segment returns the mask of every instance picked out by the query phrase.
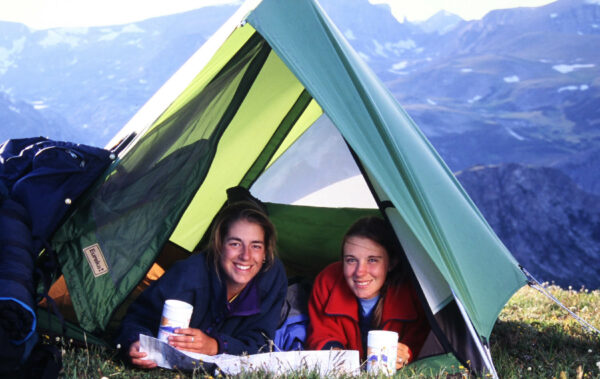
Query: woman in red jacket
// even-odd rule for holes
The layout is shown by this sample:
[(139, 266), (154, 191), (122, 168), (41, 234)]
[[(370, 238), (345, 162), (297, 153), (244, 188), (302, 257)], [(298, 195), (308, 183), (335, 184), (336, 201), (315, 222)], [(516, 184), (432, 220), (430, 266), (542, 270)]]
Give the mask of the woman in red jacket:
[(369, 217), (358, 220), (345, 235), (342, 247), (342, 261), (327, 266), (316, 278), (309, 304), (310, 323), (307, 342), (308, 348), (317, 350), (330, 349), (358, 350), (364, 359), (366, 351), (366, 338), (369, 330), (390, 330), (399, 333), (397, 368), (401, 368), (418, 354), (429, 331), (429, 327), (415, 290), (406, 278), (399, 264), (398, 254), (401, 248), (397, 243), (394, 232), (382, 218)]

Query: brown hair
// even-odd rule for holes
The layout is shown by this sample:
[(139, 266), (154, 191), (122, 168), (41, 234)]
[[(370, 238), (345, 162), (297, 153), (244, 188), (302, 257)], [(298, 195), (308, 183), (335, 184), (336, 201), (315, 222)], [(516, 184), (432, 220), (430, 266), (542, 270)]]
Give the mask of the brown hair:
[(265, 254), (265, 261), (262, 267), (262, 271), (266, 271), (273, 265), (276, 255), (276, 231), (274, 226), (265, 212), (253, 203), (248, 201), (239, 201), (226, 206), (217, 216), (211, 231), (209, 245), (207, 251), (207, 261), (213, 263), (218, 274), (219, 272), (219, 263), (223, 250), (223, 245), (224, 239), (227, 235), (232, 224), (239, 220), (243, 220), (260, 225), (264, 232)]
[(400, 263), (402, 250), (402, 247), (398, 241), (395, 233), (388, 222), (379, 217), (370, 216), (359, 219), (349, 228), (344, 237), (342, 243), (342, 257), (345, 244), (348, 238), (353, 237), (361, 237), (366, 238), (382, 246), (387, 252), (391, 268), (391, 270), (387, 273), (385, 281), (380, 291), (380, 297), (374, 311), (372, 328), (380, 328), (383, 308), (383, 300), (389, 286), (398, 285), (405, 277), (403, 268)]

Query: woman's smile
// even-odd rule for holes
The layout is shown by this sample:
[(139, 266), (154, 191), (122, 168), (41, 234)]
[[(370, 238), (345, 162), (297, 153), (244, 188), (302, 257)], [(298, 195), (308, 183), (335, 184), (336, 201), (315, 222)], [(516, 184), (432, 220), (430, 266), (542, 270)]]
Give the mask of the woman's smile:
[(226, 276), (226, 281), (228, 298), (240, 292), (258, 273), (261, 269), (265, 260), (265, 252), (264, 231), (261, 225), (242, 219), (235, 222), (231, 225), (223, 243), (224, 249), (221, 259), (221, 266)]
[(385, 281), (390, 266), (388, 254), (384, 247), (373, 241), (363, 237), (354, 236), (347, 238), (343, 248), (343, 270), (346, 281), (355, 296), (361, 299), (370, 299), (378, 295)]

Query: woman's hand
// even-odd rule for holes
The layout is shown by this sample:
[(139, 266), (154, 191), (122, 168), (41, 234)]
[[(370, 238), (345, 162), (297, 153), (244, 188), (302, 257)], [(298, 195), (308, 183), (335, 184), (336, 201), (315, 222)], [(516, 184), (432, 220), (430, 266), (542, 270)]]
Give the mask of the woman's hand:
[(396, 368), (397, 369), (399, 369), (406, 365), (409, 361), (412, 355), (410, 349), (407, 345), (400, 343), (398, 343), (397, 353)]
[(193, 328), (184, 328), (180, 329), (176, 329), (175, 333), (180, 335), (169, 336), (169, 345), (181, 350), (189, 351), (209, 355), (216, 355), (218, 352), (218, 343), (214, 338), (210, 337), (200, 330)]
[(141, 368), (149, 369), (157, 367), (156, 362), (148, 359), (144, 359), (148, 354), (144, 352), (140, 352), (140, 342), (136, 340), (130, 347), (129, 351), (129, 355), (132, 364)]

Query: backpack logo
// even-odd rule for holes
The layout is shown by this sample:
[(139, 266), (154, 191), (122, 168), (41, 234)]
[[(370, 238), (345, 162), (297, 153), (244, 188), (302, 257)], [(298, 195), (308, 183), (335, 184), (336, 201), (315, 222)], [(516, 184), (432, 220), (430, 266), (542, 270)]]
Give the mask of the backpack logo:
[(97, 243), (82, 249), (90, 266), (95, 277), (98, 277), (105, 274), (109, 271), (108, 266), (105, 259), (100, 247), (98, 243)]

